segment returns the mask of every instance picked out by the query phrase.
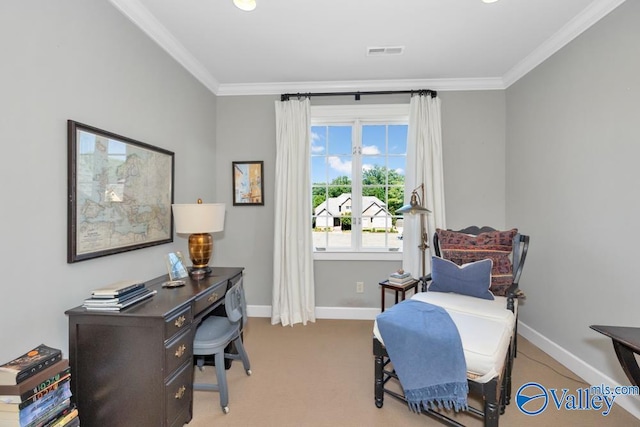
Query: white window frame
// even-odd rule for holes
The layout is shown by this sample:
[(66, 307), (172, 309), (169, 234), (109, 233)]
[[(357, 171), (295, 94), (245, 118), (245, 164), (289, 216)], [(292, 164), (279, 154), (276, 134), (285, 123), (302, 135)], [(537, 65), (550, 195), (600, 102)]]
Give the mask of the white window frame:
[[(367, 104), (363, 105), (333, 105), (311, 106), (311, 126), (326, 125), (332, 122), (338, 123), (357, 120), (366, 121), (370, 120), (397, 121), (408, 123), (410, 109), (408, 104)], [(376, 251), (356, 250), (340, 251), (333, 250), (329, 251), (313, 251), (313, 260), (402, 260), (402, 251)], [(361, 192), (361, 180), (353, 180), (351, 188), (357, 188)], [(357, 155), (357, 162), (361, 162), (361, 158)], [(356, 232), (361, 233), (359, 226)]]

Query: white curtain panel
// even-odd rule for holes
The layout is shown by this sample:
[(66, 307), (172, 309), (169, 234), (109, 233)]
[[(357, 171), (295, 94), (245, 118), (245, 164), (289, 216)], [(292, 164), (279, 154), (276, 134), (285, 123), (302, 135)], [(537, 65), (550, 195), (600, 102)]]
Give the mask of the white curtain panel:
[[(446, 228), (442, 149), (441, 115), (440, 98), (428, 95), (416, 95), (411, 98), (408, 134), (407, 161), (407, 168), (405, 180), (405, 203), (409, 203), (412, 190), (423, 184), (425, 196), (422, 202), (424, 207), (433, 212), (426, 215), (425, 220), (430, 249), (426, 254), (426, 274), (430, 273), (430, 259), (433, 252), (432, 245), (433, 234), (436, 228)], [(418, 277), (422, 274), (421, 259), (421, 253), (418, 247), (421, 243), (420, 236), (420, 219), (418, 215), (410, 215), (406, 214), (403, 233), (403, 269), (411, 273), (414, 277)]]
[(276, 101), (276, 159), (274, 253), (274, 268), (271, 324), (280, 323), (284, 326), (315, 321), (314, 272), (313, 273), (310, 180), (310, 103), (308, 98), (303, 100)]

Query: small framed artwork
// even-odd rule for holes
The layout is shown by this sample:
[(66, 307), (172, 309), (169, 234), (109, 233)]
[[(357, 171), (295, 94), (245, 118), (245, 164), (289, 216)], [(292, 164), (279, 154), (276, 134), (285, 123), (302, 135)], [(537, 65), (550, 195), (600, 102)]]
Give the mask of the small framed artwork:
[(233, 169), (233, 206), (249, 206), (264, 205), (264, 191), (263, 168), (263, 161), (234, 161), (232, 165)]
[(180, 279), (186, 278), (188, 275), (187, 269), (185, 265), (184, 259), (181, 252), (171, 252), (165, 256), (166, 265), (168, 270), (169, 276), (171, 281), (176, 281)]

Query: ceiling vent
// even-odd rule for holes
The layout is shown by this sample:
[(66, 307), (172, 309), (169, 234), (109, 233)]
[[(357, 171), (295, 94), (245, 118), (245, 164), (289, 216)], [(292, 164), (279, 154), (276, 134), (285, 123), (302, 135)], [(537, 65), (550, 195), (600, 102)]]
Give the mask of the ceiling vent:
[(398, 55), (402, 54), (404, 50), (404, 46), (394, 46), (390, 47), (367, 47), (367, 56), (381, 56), (394, 55)]

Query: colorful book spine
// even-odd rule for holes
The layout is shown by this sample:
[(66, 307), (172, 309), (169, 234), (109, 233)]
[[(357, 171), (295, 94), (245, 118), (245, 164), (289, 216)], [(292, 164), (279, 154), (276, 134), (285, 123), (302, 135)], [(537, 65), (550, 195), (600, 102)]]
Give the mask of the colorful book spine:
[(27, 407), (32, 404), (36, 403), (47, 395), (53, 392), (63, 386), (70, 381), (70, 374), (67, 374), (58, 381), (50, 385), (46, 388), (42, 390), (36, 392), (22, 401), (19, 405), (19, 409), (23, 409)]
[(57, 418), (53, 420), (53, 423), (42, 427), (62, 427), (66, 426), (72, 422), (72, 421), (78, 417), (78, 411), (75, 407), (74, 409), (68, 408), (71, 409), (68, 413)]
[(46, 422), (64, 408), (60, 406), (66, 401), (69, 401), (71, 396), (70, 384), (68, 382), (56, 390), (46, 395), (31, 405), (20, 411), (20, 421), (21, 425), (28, 425), (39, 421)]
[(44, 389), (53, 383), (57, 381), (64, 375), (69, 372), (69, 363), (67, 359), (62, 359), (17, 385), (0, 385), (0, 401), (8, 403), (19, 403), (36, 392)]

